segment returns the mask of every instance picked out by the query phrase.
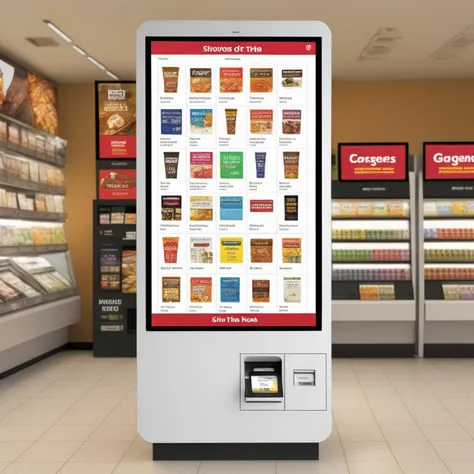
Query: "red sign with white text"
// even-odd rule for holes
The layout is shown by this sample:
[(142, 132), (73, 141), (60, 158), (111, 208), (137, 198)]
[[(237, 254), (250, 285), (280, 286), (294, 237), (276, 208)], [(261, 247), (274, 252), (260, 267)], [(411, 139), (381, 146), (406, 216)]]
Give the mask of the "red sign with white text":
[(151, 53), (154, 55), (198, 55), (209, 54), (232, 55), (316, 55), (316, 42), (266, 42), (262, 41), (256, 42), (249, 42), (193, 41), (154, 41), (151, 45)]
[(406, 180), (408, 175), (408, 146), (405, 144), (377, 144), (339, 144), (339, 176), (341, 181), (373, 181)]
[(171, 318), (169, 314), (152, 314), (152, 326), (163, 327), (210, 327), (217, 326), (254, 327), (314, 327), (316, 324), (316, 314), (306, 313), (293, 313), (289, 314), (285, 313), (260, 313), (238, 314), (233, 315), (214, 313), (201, 313), (197, 314), (189, 313), (177, 314), (173, 313)]
[(100, 154), (99, 158), (105, 157), (113, 159), (134, 159), (136, 156), (136, 136), (99, 136)]
[(136, 170), (122, 169), (112, 170), (99, 170), (99, 199), (136, 199)]
[(433, 143), (424, 145), (424, 158), (425, 180), (474, 180), (474, 143)]

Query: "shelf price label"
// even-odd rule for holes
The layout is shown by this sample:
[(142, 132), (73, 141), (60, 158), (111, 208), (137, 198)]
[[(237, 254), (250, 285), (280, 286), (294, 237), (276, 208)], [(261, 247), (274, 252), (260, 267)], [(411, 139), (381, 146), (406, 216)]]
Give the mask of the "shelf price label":
[(408, 144), (404, 143), (394, 143), (390, 144), (380, 143), (358, 143), (348, 144), (339, 144), (339, 180), (344, 181), (405, 181), (408, 177)]
[(424, 176), (425, 180), (474, 180), (474, 142), (454, 143), (424, 143)]

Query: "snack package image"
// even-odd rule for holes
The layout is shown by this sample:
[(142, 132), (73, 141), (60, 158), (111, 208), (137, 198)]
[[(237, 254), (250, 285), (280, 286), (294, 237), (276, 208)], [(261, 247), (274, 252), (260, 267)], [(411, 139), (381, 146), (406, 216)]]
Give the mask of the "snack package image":
[(273, 134), (273, 110), (267, 110), (255, 109), (250, 111), (250, 134)]
[(286, 88), (298, 87), (302, 86), (303, 75), (303, 71), (300, 69), (282, 69), (282, 86)]
[(212, 93), (212, 68), (190, 68), (190, 92), (194, 94), (207, 93)]
[(252, 280), (252, 303), (270, 303), (270, 280)]
[(122, 293), (137, 293), (136, 282), (136, 276), (137, 272), (136, 265), (136, 250), (122, 250)]
[(213, 262), (212, 238), (208, 237), (190, 237), (190, 264), (212, 264)]
[(284, 200), (285, 210), (284, 212), (285, 216), (285, 221), (298, 221), (298, 196), (284, 196)]
[(282, 110), (282, 133), (286, 135), (291, 134), (300, 134), (301, 130), (301, 110)]
[(243, 89), (243, 68), (239, 67), (226, 67), (224, 68), (220, 68), (220, 93), (241, 93)]
[(212, 303), (212, 277), (190, 277), (190, 303)]
[(250, 68), (250, 93), (269, 93), (273, 91), (273, 68)]
[(251, 261), (253, 263), (273, 263), (273, 239), (269, 238), (261, 238), (259, 239), (250, 239)]
[(121, 264), (120, 253), (118, 249), (100, 249), (100, 273), (120, 273)]
[(220, 179), (243, 179), (243, 172), (244, 168), (243, 159), (243, 152), (220, 152)]
[(223, 303), (240, 303), (240, 277), (220, 277), (220, 301)]
[(179, 303), (181, 298), (181, 277), (162, 277), (162, 299), (163, 303)]
[(302, 249), (301, 250), (302, 243), (301, 238), (282, 238), (282, 249), (283, 263), (294, 264), (301, 263)]
[(190, 179), (212, 179), (213, 175), (213, 152), (190, 152)]
[(164, 152), (164, 159), (165, 173), (166, 179), (177, 179), (178, 175), (179, 152)]
[(228, 196), (230, 197), (220, 196), (220, 220), (241, 221), (243, 218), (243, 196)]
[(235, 135), (236, 131), (236, 127), (237, 115), (238, 110), (236, 109), (225, 109), (226, 124), (227, 134), (230, 135)]
[(235, 237), (228, 238), (220, 238), (220, 262), (223, 264), (232, 264), (243, 263), (243, 238)]
[(192, 221), (213, 221), (213, 196), (190, 196), (190, 215), (189, 219)]
[(177, 264), (178, 255), (179, 237), (162, 237), (163, 244), (164, 260), (165, 264)]
[(161, 109), (161, 135), (182, 135), (182, 109)]
[(163, 75), (164, 93), (178, 93), (179, 67), (163, 67), (162, 70)]
[(213, 114), (212, 109), (190, 109), (190, 132), (193, 134), (198, 134), (202, 133), (207, 134), (212, 133), (213, 119)]
[(285, 303), (301, 303), (301, 277), (284, 277), (283, 281), (284, 287), (284, 299)]
[(296, 152), (283, 152), (284, 174), (284, 179), (298, 179), (299, 175), (299, 166), (300, 152), (294, 151)]
[(181, 196), (161, 196), (162, 214), (162, 221), (181, 221), (182, 211), (182, 200)]
[(259, 179), (264, 179), (265, 177), (266, 154), (266, 153), (267, 152), (256, 152), (255, 154), (256, 170), (256, 178)]

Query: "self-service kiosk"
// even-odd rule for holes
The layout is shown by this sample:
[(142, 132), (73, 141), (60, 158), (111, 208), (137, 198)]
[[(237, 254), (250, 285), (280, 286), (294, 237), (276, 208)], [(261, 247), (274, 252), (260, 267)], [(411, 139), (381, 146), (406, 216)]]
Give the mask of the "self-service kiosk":
[(326, 25), (316, 22), (148, 22), (138, 30), (137, 114), (138, 308), (138, 424), (140, 436), (152, 443), (154, 460), (263, 459), (318, 459), (318, 445), (331, 433), (331, 34)]

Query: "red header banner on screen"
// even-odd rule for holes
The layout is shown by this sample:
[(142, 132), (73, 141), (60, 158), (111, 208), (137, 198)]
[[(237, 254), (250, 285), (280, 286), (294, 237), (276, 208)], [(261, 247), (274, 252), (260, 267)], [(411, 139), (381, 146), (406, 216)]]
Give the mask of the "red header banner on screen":
[(403, 144), (341, 144), (339, 147), (339, 175), (341, 181), (392, 181), (407, 180), (408, 150), (407, 145)]
[(436, 144), (425, 144), (424, 151), (424, 158), (425, 180), (474, 180), (474, 143), (450, 143)]
[(214, 327), (218, 326), (233, 327), (314, 327), (316, 324), (316, 314), (306, 313), (267, 313), (260, 313), (238, 314), (234, 315), (213, 313), (195, 314), (190, 313), (174, 314), (152, 314), (152, 326), (159, 327)]
[(217, 42), (209, 41), (205, 42), (193, 41), (154, 41), (151, 46), (151, 52), (155, 55), (203, 55), (207, 54), (232, 55), (312, 55), (316, 54), (316, 42), (242, 42), (238, 41), (234, 42)]

